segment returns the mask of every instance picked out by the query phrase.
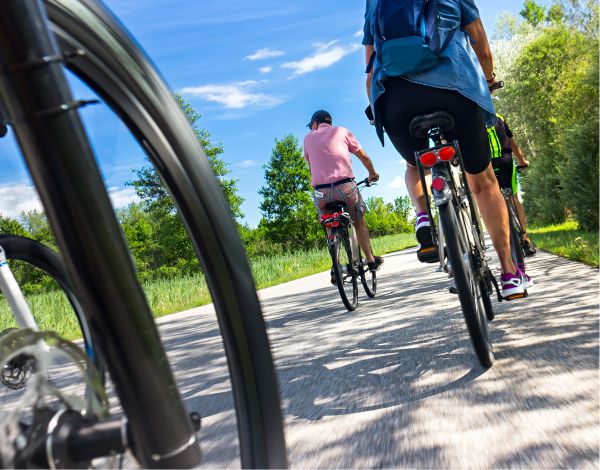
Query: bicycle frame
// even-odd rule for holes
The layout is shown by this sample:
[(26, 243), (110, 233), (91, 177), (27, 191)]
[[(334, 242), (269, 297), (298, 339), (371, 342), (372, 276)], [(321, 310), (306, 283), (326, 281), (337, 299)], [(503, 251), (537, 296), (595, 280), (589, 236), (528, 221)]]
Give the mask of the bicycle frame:
[(137, 281), (133, 265), (77, 111), (83, 102), (73, 100), (66, 81), (62, 63), (64, 59), (48, 26), (45, 12), (40, 0), (2, 1), (0, 20), (0, 94), (33, 180), (43, 204), (69, 273), (90, 323), (96, 331), (120, 400), (127, 415), (136, 457), (144, 467), (192, 467), (199, 461), (200, 453), (193, 425), (183, 404), (143, 292)]
[(519, 217), (514, 199), (514, 194), (512, 188), (501, 188), (501, 192), (503, 196), (507, 206), (509, 217), (517, 230), (517, 231), (521, 237), (524, 232), (522, 226), (521, 221)]
[[(476, 258), (478, 266), (482, 267), (481, 258), (485, 257), (486, 247), (479, 217), (465, 174), (459, 143), (455, 140), (451, 144), (456, 153), (452, 161), (438, 161), (430, 168), (432, 179), (441, 178), (445, 183), (441, 189), (432, 188), (433, 204), (437, 208), (454, 200), (460, 207), (469, 209), (470, 220), (462, 220), (463, 225), (475, 227), (475, 233), (471, 230), (466, 230), (469, 243)], [(430, 193), (426, 180), (426, 171), (421, 162), (419, 157), (428, 152), (435, 151), (450, 146), (439, 129), (433, 129), (430, 136), (436, 146), (415, 153), (415, 158), (427, 206), (427, 210), (430, 221), (435, 226), (431, 205)], [(444, 236), (442, 224), (438, 223), (436, 229), (432, 230), (433, 241), (440, 247), (444, 247)], [(439, 270), (449, 272), (445, 257), (440, 252)]]

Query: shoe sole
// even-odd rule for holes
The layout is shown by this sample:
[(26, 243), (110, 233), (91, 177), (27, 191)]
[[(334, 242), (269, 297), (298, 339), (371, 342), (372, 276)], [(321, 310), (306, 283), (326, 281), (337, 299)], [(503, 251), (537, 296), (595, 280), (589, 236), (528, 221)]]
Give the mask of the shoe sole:
[(428, 247), (419, 249), (417, 253), (418, 260), (423, 263), (435, 263), (439, 261), (439, 255), (438, 251), (437, 246), (433, 245)]
[(526, 295), (526, 288), (524, 283), (520, 286), (505, 290), (503, 289), (501, 293), (501, 296), (505, 299), (507, 299), (514, 296)]

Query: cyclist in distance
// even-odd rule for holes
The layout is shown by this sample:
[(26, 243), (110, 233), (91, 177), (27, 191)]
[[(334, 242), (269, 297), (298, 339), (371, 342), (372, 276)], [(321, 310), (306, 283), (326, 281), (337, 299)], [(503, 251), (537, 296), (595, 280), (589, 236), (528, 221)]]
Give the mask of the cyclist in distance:
[[(396, 149), (408, 163), (405, 178), (407, 188), (417, 212), (417, 237), (421, 249), (433, 246), (426, 202), (413, 153), (428, 147), (427, 139), (414, 138), (409, 132), (409, 123), (416, 116), (444, 110), (455, 118), (455, 127), (444, 135), (450, 141), (457, 139), (460, 145), (468, 182), (479, 208), (501, 264), (502, 297), (506, 297), (524, 292), (528, 285), (528, 278), (513, 262), (510, 249), (508, 212), (492, 167), (486, 125), (493, 126), (497, 119), (488, 88), (496, 83), (493, 59), (478, 9), (473, 0), (437, 0), (437, 31), (447, 39), (431, 67), (418, 72), (386, 73), (381, 63), (381, 51), (376, 51), (375, 44), (384, 44), (388, 40), (379, 33), (381, 20), (395, 4), (388, 1), (367, 0), (363, 40), (367, 65), (367, 91), (378, 135), (382, 143), (384, 129)], [(401, 56), (392, 60), (403, 62)], [(404, 36), (415, 35), (411, 31)]]
[[(510, 129), (503, 116), (497, 113), (497, 121), (495, 126), (488, 127), (488, 137), (491, 151), (492, 163), (498, 182), (501, 188), (512, 188), (514, 202), (517, 209), (518, 217), (524, 232), (522, 243), (523, 249), (526, 256), (532, 256), (537, 252), (526, 233), (526, 217), (524, 209), (518, 197), (518, 191), (517, 168), (527, 168), (528, 162), (524, 157), (520, 148), (516, 142)], [(516, 164), (513, 158), (513, 156), (516, 160)]]
[[(325, 213), (327, 202), (344, 202), (353, 222), (359, 244), (365, 255), (370, 270), (377, 270), (383, 262), (383, 258), (379, 256), (374, 256), (371, 249), (368, 227), (364, 217), (366, 206), (355, 182), (350, 153), (355, 155), (367, 169), (369, 182), (376, 181), (379, 177), (371, 160), (361, 147), (354, 135), (346, 128), (332, 125), (332, 117), (326, 110), (317, 110), (312, 116), (307, 126), (311, 131), (304, 137), (304, 157), (308, 163), (311, 175), (311, 184), (314, 189), (314, 202), (320, 217)], [(335, 283), (334, 277), (332, 274), (332, 283)]]

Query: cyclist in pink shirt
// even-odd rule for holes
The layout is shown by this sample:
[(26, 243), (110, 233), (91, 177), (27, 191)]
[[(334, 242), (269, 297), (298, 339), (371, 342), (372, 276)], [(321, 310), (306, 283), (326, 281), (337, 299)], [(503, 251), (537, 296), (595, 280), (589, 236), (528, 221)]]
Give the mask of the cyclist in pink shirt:
[(327, 203), (337, 201), (344, 202), (353, 221), (359, 244), (364, 253), (370, 270), (377, 270), (383, 262), (383, 257), (373, 255), (370, 244), (370, 239), (367, 224), (364, 218), (366, 206), (354, 180), (354, 174), (352, 168), (351, 154), (355, 155), (367, 169), (369, 181), (376, 181), (379, 177), (371, 160), (361, 147), (359, 143), (350, 131), (343, 127), (333, 126), (331, 116), (327, 111), (319, 110), (314, 113), (308, 126), (312, 130), (304, 138), (304, 157), (309, 165), (311, 176), (311, 184), (314, 189), (314, 202), (320, 217), (324, 214)]

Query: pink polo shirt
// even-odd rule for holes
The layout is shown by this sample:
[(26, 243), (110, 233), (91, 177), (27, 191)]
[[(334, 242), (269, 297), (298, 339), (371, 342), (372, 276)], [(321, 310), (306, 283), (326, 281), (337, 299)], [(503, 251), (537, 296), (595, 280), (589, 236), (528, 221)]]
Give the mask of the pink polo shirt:
[(343, 127), (332, 126), (325, 123), (320, 123), (318, 129), (307, 134), (304, 139), (304, 157), (311, 167), (311, 182), (312, 186), (331, 183), (348, 178), (355, 178), (352, 169), (351, 154), (358, 152), (361, 148), (360, 144), (349, 130)]

